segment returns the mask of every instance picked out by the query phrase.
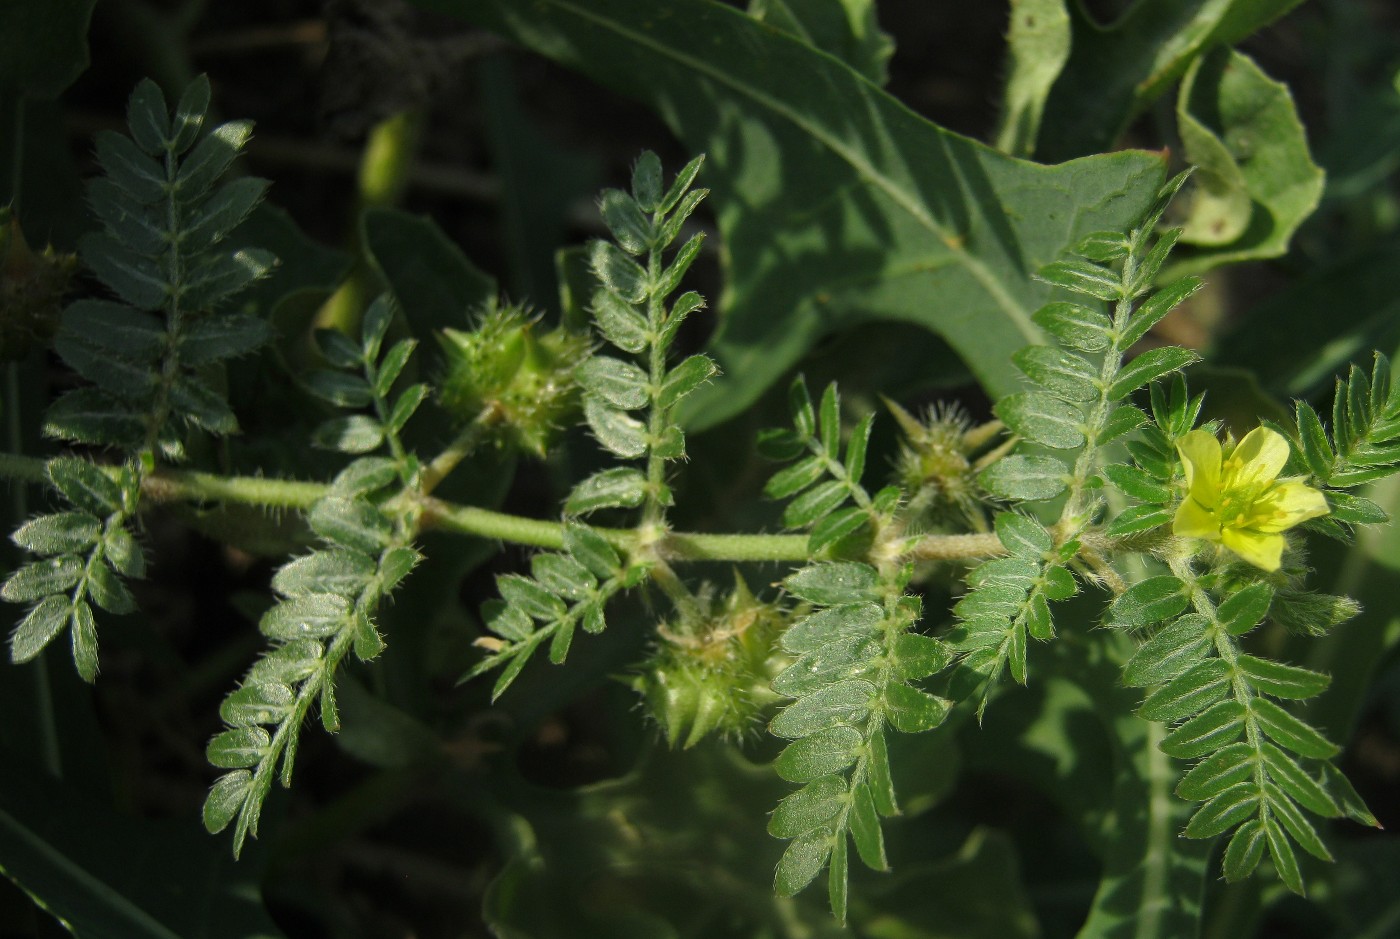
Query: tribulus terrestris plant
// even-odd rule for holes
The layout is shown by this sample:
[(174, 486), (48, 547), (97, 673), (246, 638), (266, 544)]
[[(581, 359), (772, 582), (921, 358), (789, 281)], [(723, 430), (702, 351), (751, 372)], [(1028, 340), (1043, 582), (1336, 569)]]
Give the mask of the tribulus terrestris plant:
[[(209, 79), (194, 79), (171, 104), (155, 81), (141, 80), (127, 102), (125, 132), (99, 131), (85, 200), (94, 223), (72, 256), (31, 250), (14, 211), (6, 219), (4, 352), (14, 360), (51, 350), (67, 378), (41, 417), (50, 453), (14, 435), (0, 470), (45, 505), (17, 519), (11, 541), (24, 552), (0, 588), (15, 611), (10, 660), (45, 676), (62, 645), (83, 682), (94, 683), (158, 585), (140, 583), (163, 564), (157, 526), (185, 527), (267, 561), (267, 592), (238, 601), (260, 640), (205, 663), (225, 686), (205, 754), (203, 824), (242, 865), (282, 864), (362, 811), (385, 812), (428, 775), (508, 847), (483, 902), (495, 935), (615, 935), (630, 908), (645, 935), (677, 935), (669, 907), (707, 909), (747, 935), (945, 934), (907, 891), (961, 876), (1020, 883), (1007, 841), (988, 854), (985, 798), (956, 786), (964, 761), (985, 779), (1028, 771), (1080, 828), (1100, 870), (1079, 935), (1196, 935), (1211, 905), (1339, 890), (1332, 819), (1381, 827), (1343, 768), (1348, 716), (1326, 708), (1333, 637), (1359, 628), (1369, 555), (1349, 554), (1340, 589), (1326, 587), (1339, 553), (1384, 536), (1400, 461), (1400, 400), (1386, 355), (1307, 361), (1344, 367), (1329, 391), (1297, 383), (1290, 410), (1220, 380), (1163, 322), (1204, 295), (1206, 269), (1281, 252), (1311, 206), (1279, 197), (1259, 177), (1292, 173), (1295, 192), (1315, 180), (1288, 95), (1240, 53), (1200, 43), (1163, 68), (1184, 77), (1177, 111), (1189, 166), (1168, 178), (1169, 153), (1101, 154), (1047, 168), (1020, 158), (1079, 156), (1061, 94), (1095, 70), (1076, 59), (1082, 17), (1057, 3), (1012, 3), (1012, 65), (998, 153), (915, 120), (878, 89), (889, 52), (866, 4), (848, 5), (850, 46), (821, 47), (817, 4), (681, 5), (674, 17), (721, 47), (736, 37), (821, 71), (848, 115), (867, 102), (873, 127), (840, 127), (829, 106), (720, 52), (728, 71), (681, 59), (675, 22), (642, 40), (620, 28), (643, 14), (630, 0), (611, 0), (581, 14), (544, 3), (537, 25), (492, 2), (465, 15), (604, 78), (616, 45), (671, 64), (750, 91), (735, 119), (757, 134), (756, 106), (789, 119), (763, 146), (793, 156), (791, 134), (841, 164), (811, 163), (831, 201), (806, 209), (821, 224), (863, 225), (885, 254), (869, 268), (838, 256), (829, 275), (800, 260), (804, 227), (781, 228), (806, 182), (762, 210), (718, 132), (689, 128), (696, 102), (674, 104), (683, 138), (715, 143), (726, 283), (720, 331), (705, 297), (707, 157), (668, 172), (651, 150), (634, 157), (629, 184), (596, 197), (598, 237), (556, 256), (561, 299), (508, 296), (424, 219), (367, 204), (357, 225), (358, 264), (316, 283), (303, 238), (263, 203), (269, 181), (234, 172), (253, 125), (213, 120)], [(640, 767), (621, 780), (585, 787), (547, 811), (494, 757), (482, 720), (531, 721), (620, 702)], [(821, 380), (810, 317), (864, 326), (886, 316), (930, 325), (971, 365), (989, 400), (938, 401), (875, 385)], [(0, 869), (79, 935), (116, 915), (98, 862), (0, 803)], [(378, 775), (325, 809), (273, 809), (330, 755), (322, 730)], [(947, 935), (1000, 935), (1031, 906), (1012, 890), (1006, 912), (954, 917)], [(1113, 75), (1098, 135), (1114, 135), (1150, 98)], [(615, 897), (589, 912), (586, 883), (646, 891), (654, 877), (682, 899)], [(753, 405), (754, 417), (739, 450), (702, 432)], [(879, 150), (876, 128), (890, 128), (930, 168), (911, 168)], [(519, 464), (540, 477), (530, 497), (503, 501)], [(900, 277), (919, 278), (920, 302), (964, 312), (911, 313)], [(45, 771), (60, 775), (62, 743), (49, 728)], [(815, 917), (806, 889), (821, 877), (829, 916)], [(755, 310), (788, 301), (769, 330)], [(389, 147), (402, 124), (374, 130)]]

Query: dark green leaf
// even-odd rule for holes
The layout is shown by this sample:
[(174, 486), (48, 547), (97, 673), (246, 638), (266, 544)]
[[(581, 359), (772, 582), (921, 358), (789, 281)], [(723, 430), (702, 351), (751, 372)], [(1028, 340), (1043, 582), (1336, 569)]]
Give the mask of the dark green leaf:
[(802, 655), (771, 682), (772, 691), (795, 699), (807, 695), (843, 677), (853, 677), (861, 675), (868, 663), (884, 650), (875, 637), (859, 635), (827, 643)]
[(847, 638), (873, 634), (884, 619), (884, 611), (877, 603), (865, 602), (833, 607), (810, 614), (795, 623), (785, 631), (781, 639), (782, 649), (793, 655), (800, 655), (819, 649), (829, 643), (837, 642)]
[(566, 501), (565, 512), (571, 515), (583, 515), (602, 508), (631, 508), (640, 505), (645, 498), (647, 482), (641, 472), (628, 468), (614, 468), (599, 472), (577, 484)]
[(698, 353), (687, 358), (667, 373), (656, 399), (656, 406), (663, 409), (668, 409), (718, 373), (717, 365), (707, 356)]
[(1145, 336), (1150, 329), (1177, 306), (1200, 289), (1205, 284), (1196, 276), (1186, 276), (1171, 282), (1142, 303), (1131, 318), (1120, 339), (1120, 347), (1126, 349)]
[(85, 564), (82, 558), (70, 553), (27, 564), (12, 572), (0, 589), (0, 597), (10, 602), (19, 603), (36, 601), (46, 596), (68, 590), (75, 585), (84, 574)]
[(1280, 878), (1291, 891), (1301, 896), (1304, 892), (1304, 886), (1295, 855), (1287, 838), (1279, 824), (1271, 816), (1264, 816), (1263, 820), (1271, 857), (1273, 858), (1275, 869)]
[(1134, 687), (1149, 687), (1173, 679), (1203, 659), (1210, 650), (1209, 621), (1201, 615), (1187, 615), (1164, 627), (1138, 649), (1124, 668), (1124, 683)]
[(1262, 857), (1266, 841), (1262, 822), (1257, 819), (1251, 819), (1242, 824), (1231, 838), (1223, 858), (1223, 871), (1227, 881), (1234, 882), (1249, 876), (1257, 867)]
[(344, 597), (356, 597), (374, 575), (376, 567), (373, 559), (364, 552), (342, 548), (330, 548), (297, 558), (280, 568), (272, 579), (272, 588), (286, 597), (292, 597), (318, 593), (329, 593)]
[(207, 191), (218, 178), (224, 174), (245, 145), (252, 132), (252, 122), (240, 120), (224, 123), (209, 132), (180, 163), (180, 168), (175, 181), (176, 191), (181, 199), (190, 200)]
[(796, 498), (786, 508), (783, 515), (783, 526), (790, 528), (800, 528), (808, 526), (823, 518), (840, 506), (849, 498), (849, 491), (844, 482), (832, 480), (817, 485)]
[(222, 185), (194, 212), (182, 234), (181, 245), (184, 250), (194, 252), (203, 251), (218, 243), (245, 219), (262, 199), (270, 184), (268, 180), (250, 177), (232, 180)]
[(1105, 614), (1105, 621), (1116, 626), (1144, 626), (1174, 617), (1184, 611), (1189, 603), (1189, 594), (1186, 585), (1178, 578), (1172, 575), (1158, 575), (1139, 582), (1115, 599)]
[(873, 870), (884, 871), (889, 869), (880, 822), (869, 784), (863, 782), (855, 787), (852, 793), (851, 809), (848, 821), (852, 838), (862, 861)]
[(774, 474), (765, 486), (764, 494), (770, 498), (779, 499), (786, 498), (802, 491), (822, 478), (826, 473), (826, 463), (821, 457), (810, 456)]
[(1101, 313), (1071, 302), (1054, 302), (1041, 307), (1033, 316), (1033, 321), (1064, 344), (1084, 351), (1097, 352), (1107, 348), (1112, 327), (1111, 321)]
[(808, 552), (815, 556), (828, 546), (835, 543), (865, 527), (870, 521), (869, 513), (864, 509), (855, 506), (833, 512), (814, 525), (808, 540)]
[(1326, 689), (1332, 680), (1329, 675), (1248, 655), (1241, 655), (1237, 660), (1237, 665), (1246, 678), (1260, 691), (1277, 697), (1293, 699), (1304, 699), (1313, 697)]
[(368, 382), (361, 376), (341, 371), (321, 369), (312, 372), (304, 378), (308, 390), (321, 399), (335, 406), (354, 409), (368, 406), (374, 398)]
[(564, 603), (538, 583), (528, 578), (514, 574), (507, 574), (496, 577), (497, 587), (505, 601), (535, 619), (548, 622), (563, 618), (567, 610)]
[(805, 438), (810, 438), (816, 436), (816, 415), (804, 380), (800, 375), (790, 387), (788, 396), (790, 412), (794, 426), (798, 433)]
[(864, 746), (864, 737), (854, 728), (842, 723), (797, 740), (786, 747), (775, 762), (774, 768), (782, 778), (792, 782), (804, 783), (840, 771), (855, 762)]
[(37, 554), (46, 555), (80, 551), (96, 543), (101, 532), (101, 521), (93, 515), (83, 512), (66, 512), (35, 517), (24, 524), (10, 536), (15, 544)]
[(845, 780), (839, 775), (828, 775), (820, 777), (783, 799), (769, 819), (767, 832), (775, 838), (792, 838), (824, 825), (845, 807), (847, 790)]
[(798, 700), (778, 713), (768, 727), (775, 736), (793, 739), (805, 737), (832, 726), (863, 720), (869, 711), (877, 690), (870, 682), (859, 679), (849, 679), (826, 686)]
[(72, 608), (71, 601), (66, 595), (53, 595), (47, 597), (34, 606), (15, 627), (10, 637), (11, 661), (16, 664), (22, 664), (35, 658), (64, 628), (68, 623)]
[(275, 256), (264, 250), (247, 248), (238, 250), (232, 254), (218, 254), (212, 260), (193, 270), (180, 286), (180, 304), (190, 310), (208, 311), (270, 273), (276, 264)]
[(997, 538), (1012, 556), (1040, 562), (1054, 547), (1053, 539), (1048, 531), (1038, 522), (1028, 516), (1011, 513), (999, 513), (994, 522)]
[(1129, 507), (1115, 517), (1104, 533), (1110, 537), (1119, 537), (1153, 529), (1170, 523), (1174, 517), (1171, 512), (1157, 505), (1140, 505)]
[(1084, 443), (1083, 427), (1084, 416), (1076, 406), (1040, 392), (1023, 392), (1006, 397), (995, 404), (994, 411), (1013, 432), (1030, 441), (1059, 449), (1075, 449)]
[(1183, 759), (1199, 757), (1213, 752), (1238, 738), (1243, 733), (1245, 709), (1234, 697), (1214, 705), (1178, 726), (1161, 742), (1160, 747), (1166, 754)]
[(1148, 350), (1130, 361), (1117, 375), (1108, 393), (1109, 398), (1113, 400), (1121, 399), (1143, 385), (1183, 368), (1200, 359), (1196, 352), (1175, 346), (1164, 346)]
[(535, 555), (531, 560), (531, 571), (534, 578), (548, 591), (567, 600), (580, 601), (588, 598), (597, 586), (597, 580), (589, 570), (573, 558), (560, 554), (546, 553)]
[(224, 314), (200, 317), (182, 330), (179, 350), (180, 362), (185, 366), (196, 367), (247, 354), (254, 351), (270, 341), (272, 334), (267, 324), (261, 320), (244, 314)]
[(1137, 713), (1144, 719), (1165, 722), (1181, 720), (1204, 709), (1229, 693), (1231, 673), (1228, 663), (1218, 658), (1211, 658), (1197, 664), (1149, 695)]
[(619, 245), (630, 254), (637, 255), (643, 254), (651, 247), (653, 235), (651, 222), (644, 214), (637, 201), (618, 189), (604, 189), (599, 200), (599, 209), (605, 223)]
[(978, 478), (982, 485), (995, 494), (1004, 498), (1031, 501), (1050, 499), (1063, 492), (1067, 484), (1068, 471), (1064, 464), (1050, 457), (1014, 454), (999, 460), (981, 473)]
[(1176, 788), (1177, 796), (1192, 801), (1200, 801), (1211, 798), (1228, 788), (1251, 778), (1257, 768), (1254, 746), (1244, 742), (1238, 742), (1225, 747), (1211, 754), (1196, 764), (1182, 779)]
[(1325, 862), (1331, 863), (1334, 859), (1311, 824), (1290, 799), (1271, 786), (1266, 786), (1269, 807), (1273, 818), (1277, 819), (1298, 844), (1310, 854)]
[(373, 451), (383, 443), (384, 431), (381, 423), (367, 415), (355, 414), (330, 419), (318, 426), (312, 436), (312, 444), (318, 448), (336, 450), (351, 454), (361, 454)]
[(293, 692), (287, 684), (277, 681), (264, 680), (247, 682), (225, 699), (219, 710), (221, 719), (234, 727), (262, 724), (278, 724), (288, 714), (294, 702)]
[(1280, 745), (1302, 756), (1328, 760), (1339, 752), (1339, 748), (1316, 730), (1267, 699), (1256, 698), (1251, 701), (1251, 709), (1263, 733)]
[(387, 546), (392, 535), (392, 521), (371, 504), (358, 499), (328, 497), (317, 502), (308, 515), (308, 522), (313, 531), (330, 542), (376, 555)]
[(135, 611), (137, 602), (120, 579), (109, 567), (103, 564), (97, 564), (92, 567), (87, 582), (88, 592), (92, 599), (100, 608), (117, 615), (122, 615)]
[(1036, 273), (1036, 279), (1072, 292), (1084, 294), (1108, 301), (1117, 300), (1124, 294), (1120, 278), (1113, 272), (1088, 261), (1072, 258), (1043, 265)]
[(639, 353), (645, 349), (649, 340), (650, 332), (645, 318), (628, 303), (608, 291), (599, 291), (593, 296), (592, 307), (593, 317), (602, 335), (611, 343), (627, 352)]
[(580, 385), (587, 391), (598, 396), (613, 406), (626, 410), (632, 410), (644, 407), (651, 401), (647, 374), (633, 364), (611, 357), (598, 355), (589, 358), (574, 372)]
[(1183, 831), (1184, 836), (1190, 838), (1209, 838), (1217, 836), (1232, 828), (1256, 812), (1260, 793), (1257, 787), (1251, 782), (1237, 784), (1217, 794), (1204, 804), (1192, 817)]
[(634, 458), (642, 456), (647, 450), (646, 426), (622, 412), (604, 404), (598, 399), (590, 396), (585, 399), (584, 409), (586, 418), (598, 442), (612, 453), (624, 458)]
[(224, 829), (242, 809), (247, 799), (253, 775), (245, 770), (238, 770), (221, 776), (210, 789), (203, 807), (202, 816), (205, 828), (211, 834), (216, 834)]
[(895, 682), (886, 686), (884, 702), (885, 713), (893, 727), (905, 733), (918, 733), (933, 729), (942, 723), (951, 707), (952, 702), (927, 693), (900, 682)]
[(602, 535), (587, 526), (574, 522), (567, 522), (564, 527), (564, 543), (566, 551), (598, 577), (607, 578), (615, 576), (622, 566), (621, 559), (616, 550)]
[(1103, 429), (1098, 436), (1097, 441), (1101, 445), (1115, 439), (1140, 427), (1148, 422), (1147, 416), (1135, 406), (1124, 404), (1116, 407), (1110, 412)]
[(259, 623), (259, 629), (270, 639), (288, 641), (305, 638), (323, 638), (335, 634), (347, 621), (352, 611), (352, 603), (346, 598), (331, 593), (317, 593), (293, 597), (276, 604), (263, 615)]
[(1217, 614), (1219, 622), (1233, 635), (1241, 635), (1250, 631), (1267, 615), (1274, 593), (1272, 586), (1266, 583), (1260, 582), (1241, 589), (1226, 599), (1219, 608)]
[(374, 391), (380, 398), (387, 398), (394, 384), (416, 347), (417, 341), (411, 338), (406, 338), (398, 341), (387, 351), (379, 362), (374, 379)]
[(821, 871), (826, 864), (832, 849), (832, 833), (824, 829), (817, 829), (794, 839), (788, 846), (779, 862), (775, 875), (774, 892), (781, 897), (794, 896), (810, 883)]
[(1029, 346), (1022, 349), (1013, 356), (1013, 360), (1019, 369), (1035, 382), (1053, 394), (1068, 401), (1091, 401), (1098, 397), (1099, 392), (1096, 386), (1098, 375), (1097, 370), (1081, 356), (1048, 346)]
[(1313, 813), (1325, 817), (1334, 817), (1340, 814), (1338, 807), (1320, 783), (1305, 772), (1292, 757), (1275, 746), (1266, 742), (1261, 747), (1265, 765), (1272, 780), (1283, 792)]
[(803, 568), (784, 579), (783, 587), (795, 597), (826, 606), (853, 603), (879, 598), (879, 578), (875, 569), (865, 564), (853, 562), (818, 563)]
[(386, 425), (387, 431), (394, 434), (399, 433), (430, 394), (430, 387), (425, 383), (417, 383), (406, 387), (393, 403)]
[(1141, 470), (1125, 464), (1109, 464), (1103, 468), (1104, 475), (1123, 493), (1141, 501), (1151, 503), (1167, 503), (1174, 497), (1172, 490)]
[(270, 738), (267, 732), (259, 727), (238, 727), (221, 732), (209, 744), (206, 753), (207, 761), (218, 768), (235, 769), (254, 766), (258, 764), (270, 744)]
[(601, 284), (620, 299), (629, 303), (638, 303), (646, 297), (650, 288), (647, 272), (618, 248), (608, 242), (596, 241), (589, 245), (589, 260), (591, 268)]

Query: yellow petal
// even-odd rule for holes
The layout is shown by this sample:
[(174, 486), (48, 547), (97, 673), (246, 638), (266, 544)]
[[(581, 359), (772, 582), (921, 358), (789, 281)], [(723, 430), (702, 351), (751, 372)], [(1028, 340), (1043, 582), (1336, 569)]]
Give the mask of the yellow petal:
[(1274, 571), (1279, 570), (1284, 542), (1283, 535), (1274, 533), (1265, 533), (1243, 528), (1225, 528), (1221, 534), (1221, 539), (1226, 547), (1249, 563), (1266, 571)]
[(1195, 500), (1192, 496), (1188, 495), (1182, 502), (1178, 508), (1173, 521), (1172, 530), (1177, 536), (1204, 538), (1217, 541), (1221, 538), (1221, 527), (1217, 517)]
[(1178, 440), (1176, 446), (1182, 461), (1188, 492), (1206, 508), (1216, 508), (1219, 502), (1221, 467), (1221, 447), (1219, 441), (1210, 433), (1200, 430), (1193, 430)]
[(1240, 442), (1232, 453), (1229, 462), (1235, 465), (1234, 470), (1223, 483), (1226, 487), (1257, 485), (1273, 481), (1282, 470), (1288, 459), (1291, 451), (1287, 440), (1280, 434), (1266, 427), (1258, 427), (1247, 434)]
[(1330, 510), (1323, 493), (1296, 480), (1287, 480), (1274, 485), (1252, 506), (1249, 527), (1266, 533), (1283, 531), (1309, 519), (1327, 514)]

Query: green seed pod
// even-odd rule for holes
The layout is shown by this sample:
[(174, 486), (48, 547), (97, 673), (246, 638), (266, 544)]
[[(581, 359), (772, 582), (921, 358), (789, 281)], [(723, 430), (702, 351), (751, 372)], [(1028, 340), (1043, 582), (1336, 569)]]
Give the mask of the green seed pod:
[(888, 399), (886, 404), (905, 435), (896, 469), (899, 485), (910, 494), (909, 514), (916, 524), (938, 525), (951, 524), (962, 526), (982, 518), (981, 506), (986, 500), (986, 494), (976, 477), (983, 467), (976, 458), (996, 437), (1002, 427), (998, 421), (974, 427), (968, 417), (954, 405), (932, 408), (922, 421)]
[(437, 336), (445, 355), (446, 370), (438, 386), (441, 404), (461, 421), (481, 420), (499, 442), (543, 458), (560, 431), (579, 417), (581, 392), (574, 376), (578, 366), (591, 354), (587, 337), (559, 328), (539, 333), (538, 320), (522, 307), (492, 305), (479, 315), (477, 327), (470, 331), (446, 329)]
[(701, 593), (702, 616), (661, 626), (661, 645), (632, 682), (672, 747), (690, 748), (712, 733), (735, 738), (762, 726), (762, 712), (780, 700), (768, 685), (792, 660), (777, 648), (777, 641), (788, 618), (779, 607), (758, 601), (736, 574), (736, 587), (722, 602), (716, 602), (710, 589)]

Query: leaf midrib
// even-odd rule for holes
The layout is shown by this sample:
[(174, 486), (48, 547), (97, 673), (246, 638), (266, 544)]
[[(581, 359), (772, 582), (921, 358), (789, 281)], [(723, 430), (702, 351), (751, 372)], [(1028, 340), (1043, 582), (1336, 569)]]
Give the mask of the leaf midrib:
[[(109, 884), (102, 880), (58, 850), (4, 809), (0, 809), (0, 827), (8, 830), (38, 854), (106, 903), (108, 909), (145, 930), (149, 935), (172, 939), (181, 938)], [(18, 882), (19, 878), (13, 871), (0, 867), (6, 873)]]
[[(732, 79), (722, 71), (708, 65), (704, 60), (689, 56), (607, 17), (594, 13), (566, 0), (543, 0), (559, 8), (617, 34), (706, 76), (780, 115), (812, 137), (853, 168), (862, 179), (868, 180), (938, 239), (1028, 340), (1037, 341), (1042, 337), (1026, 313), (981, 260), (967, 252), (961, 245), (960, 240), (934, 218), (916, 198), (906, 192), (853, 149), (780, 101)], [(936, 132), (945, 134), (949, 132), (932, 124)]]

